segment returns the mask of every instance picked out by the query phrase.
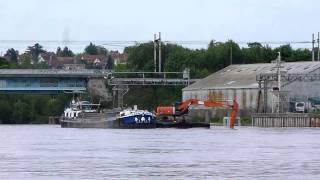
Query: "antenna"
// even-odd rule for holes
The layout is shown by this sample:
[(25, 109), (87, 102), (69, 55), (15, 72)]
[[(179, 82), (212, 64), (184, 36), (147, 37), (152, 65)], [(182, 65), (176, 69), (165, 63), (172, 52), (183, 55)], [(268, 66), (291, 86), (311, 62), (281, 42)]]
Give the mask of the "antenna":
[(158, 35), (154, 34), (154, 72), (158, 71), (157, 70), (157, 56), (156, 58), (157, 54), (156, 50), (157, 44), (156, 45), (157, 41), (156, 43), (157, 40), (157, 36)]
[(316, 60), (320, 61), (320, 50), (319, 52), (320, 46), (320, 32), (318, 32), (318, 37), (317, 41), (318, 45), (318, 59)]
[(315, 39), (314, 41), (314, 34), (312, 34), (312, 61), (316, 60), (315, 59), (314, 48)]
[(231, 66), (233, 64), (232, 60), (233, 62), (233, 56), (232, 45), (230, 48), (230, 64)]
[(159, 72), (161, 72), (161, 62), (162, 64), (161, 59), (161, 32), (159, 32), (159, 42), (158, 40), (159, 46)]
[(277, 64), (277, 68), (278, 82), (278, 88), (280, 92), (281, 89), (281, 52), (278, 52)]

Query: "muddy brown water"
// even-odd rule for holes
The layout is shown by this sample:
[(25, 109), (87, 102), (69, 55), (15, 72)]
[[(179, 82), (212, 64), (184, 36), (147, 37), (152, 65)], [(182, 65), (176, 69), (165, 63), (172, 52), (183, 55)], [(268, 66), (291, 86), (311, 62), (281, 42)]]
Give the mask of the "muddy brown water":
[(75, 129), (61, 128), (56, 125), (0, 125), (0, 179), (232, 179), (320, 179), (320, 128), (264, 128), (242, 127), (237, 130), (232, 130), (222, 127), (211, 127), (211, 129), (91, 129)]

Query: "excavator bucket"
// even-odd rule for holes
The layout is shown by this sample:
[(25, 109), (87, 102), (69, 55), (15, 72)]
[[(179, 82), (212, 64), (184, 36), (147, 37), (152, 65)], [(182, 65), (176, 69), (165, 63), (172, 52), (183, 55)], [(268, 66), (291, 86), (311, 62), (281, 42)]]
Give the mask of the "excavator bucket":
[(232, 111), (230, 117), (230, 128), (233, 129), (234, 129), (235, 121), (236, 121), (236, 117), (238, 109), (238, 102), (237, 104), (236, 100), (233, 101)]

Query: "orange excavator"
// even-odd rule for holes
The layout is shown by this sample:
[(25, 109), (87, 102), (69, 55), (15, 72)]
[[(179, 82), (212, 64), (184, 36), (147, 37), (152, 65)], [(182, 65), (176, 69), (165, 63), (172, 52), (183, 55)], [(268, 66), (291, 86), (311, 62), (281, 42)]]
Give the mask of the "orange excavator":
[(171, 116), (172, 116), (174, 121), (175, 121), (177, 116), (178, 117), (188, 114), (189, 107), (192, 105), (202, 105), (206, 107), (220, 107), (225, 108), (232, 109), (232, 111), (230, 117), (230, 128), (234, 129), (235, 119), (236, 121), (236, 116), (238, 109), (238, 103), (234, 99), (232, 105), (228, 104), (227, 101), (202, 101), (195, 99), (190, 99), (183, 102), (176, 107), (172, 106), (165, 106), (157, 107), (156, 113), (157, 117), (162, 116), (166, 116), (164, 117)]

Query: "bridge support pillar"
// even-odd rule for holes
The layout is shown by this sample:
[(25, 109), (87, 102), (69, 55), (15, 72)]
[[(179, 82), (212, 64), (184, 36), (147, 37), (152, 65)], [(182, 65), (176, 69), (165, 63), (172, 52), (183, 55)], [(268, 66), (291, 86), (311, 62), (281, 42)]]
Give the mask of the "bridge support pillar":
[(123, 108), (123, 99), (125, 94), (128, 93), (129, 89), (128, 85), (118, 85), (114, 86), (112, 90), (113, 90), (113, 105), (114, 109), (115, 107), (119, 108)]
[(105, 83), (105, 79), (97, 78), (90, 78), (88, 82), (88, 87), (89, 91), (96, 95), (100, 96), (101, 97), (105, 100), (107, 101), (111, 101), (111, 92), (109, 92), (107, 88)]

